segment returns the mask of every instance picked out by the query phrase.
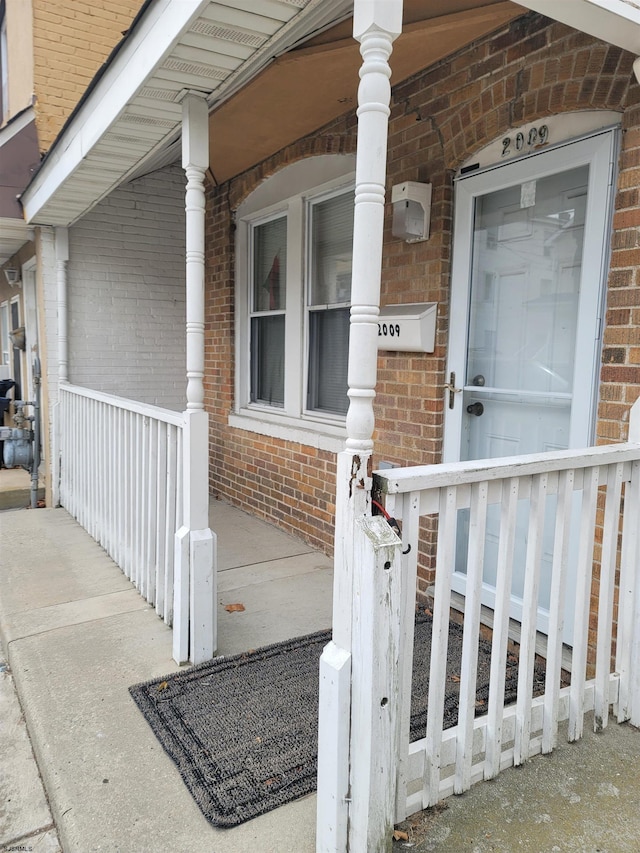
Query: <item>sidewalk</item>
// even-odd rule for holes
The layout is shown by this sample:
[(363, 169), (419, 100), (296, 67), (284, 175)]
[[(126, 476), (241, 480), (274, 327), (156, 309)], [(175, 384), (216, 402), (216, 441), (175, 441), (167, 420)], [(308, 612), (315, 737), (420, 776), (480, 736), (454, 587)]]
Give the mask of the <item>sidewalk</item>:
[[(171, 659), (171, 633), (98, 545), (62, 510), (0, 512), (0, 637), (20, 698), (63, 853), (315, 853), (315, 796), (307, 797), (228, 831), (212, 828), (203, 818), (177, 772), (128, 694), (128, 686), (178, 669)], [(584, 742), (561, 746), (553, 755), (537, 757), (521, 768), (505, 770), (495, 781), (478, 785), (462, 796), (447, 799), (445, 808), (412, 817), (408, 822), (410, 841), (394, 843), (394, 853), (411, 848), (418, 853), (636, 853), (640, 848), (640, 731), (611, 722), (605, 734), (586, 733)], [(331, 562), (302, 543), (221, 502), (213, 502), (211, 524), (219, 532), (219, 654), (232, 654), (327, 627), (331, 619)], [(32, 848), (33, 853), (60, 853), (18, 708), (0, 653), (0, 852)], [(246, 611), (227, 613), (223, 605), (242, 602)]]
[[(0, 513), (0, 636), (15, 682), (64, 853), (244, 853), (313, 853), (315, 846), (315, 796), (310, 796), (228, 831), (212, 828), (201, 814), (175, 768), (128, 694), (128, 686), (178, 669), (171, 658), (171, 633), (100, 547), (62, 510), (26, 510)], [(233, 654), (330, 626), (332, 586), (331, 562), (308, 546), (222, 502), (213, 503), (211, 523), (219, 533), (219, 654)], [(241, 602), (246, 611), (227, 613), (222, 605)], [(1, 845), (16, 836), (5, 829), (0, 836)], [(34, 831), (43, 823), (34, 811)], [(0, 806), (0, 828), (5, 817)]]

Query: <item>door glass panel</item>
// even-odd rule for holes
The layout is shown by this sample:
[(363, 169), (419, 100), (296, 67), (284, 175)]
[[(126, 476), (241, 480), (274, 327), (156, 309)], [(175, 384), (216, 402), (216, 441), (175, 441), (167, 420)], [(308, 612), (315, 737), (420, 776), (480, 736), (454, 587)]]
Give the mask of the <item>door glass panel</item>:
[[(588, 165), (476, 197), (473, 238), (467, 360), (463, 397), (463, 419), (461, 439), (461, 459), (492, 458), (567, 449), (569, 440), (587, 193)], [(512, 596), (522, 598), (527, 541), (528, 504), (520, 500), (516, 522)], [(539, 605), (547, 610), (549, 602), (555, 498), (550, 496), (546, 502)], [(500, 514), (500, 505), (489, 506), (483, 582), (495, 586)], [(456, 571), (466, 573), (469, 511), (460, 511)]]

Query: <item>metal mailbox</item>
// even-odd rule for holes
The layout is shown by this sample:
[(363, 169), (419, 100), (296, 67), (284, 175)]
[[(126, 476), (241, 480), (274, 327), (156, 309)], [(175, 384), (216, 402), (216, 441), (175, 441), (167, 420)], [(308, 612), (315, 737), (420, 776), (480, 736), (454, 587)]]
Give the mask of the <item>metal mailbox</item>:
[(378, 349), (390, 351), (421, 352), (431, 353), (435, 348), (435, 334), (437, 310), (437, 303), (410, 303), (412, 304), (390, 305), (381, 308), (378, 323)]

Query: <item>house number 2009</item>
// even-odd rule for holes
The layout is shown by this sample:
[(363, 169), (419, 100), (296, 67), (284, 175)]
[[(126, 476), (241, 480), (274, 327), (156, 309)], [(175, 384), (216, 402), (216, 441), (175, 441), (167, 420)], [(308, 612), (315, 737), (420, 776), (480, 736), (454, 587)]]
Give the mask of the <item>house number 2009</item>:
[(400, 336), (400, 324), (395, 324), (379, 323), (378, 328), (379, 336)]
[(511, 155), (515, 152), (520, 152), (537, 144), (545, 144), (549, 138), (549, 129), (547, 125), (543, 124), (538, 128), (532, 127), (526, 135), (522, 132), (518, 132), (515, 137), (505, 137), (502, 141), (502, 157)]

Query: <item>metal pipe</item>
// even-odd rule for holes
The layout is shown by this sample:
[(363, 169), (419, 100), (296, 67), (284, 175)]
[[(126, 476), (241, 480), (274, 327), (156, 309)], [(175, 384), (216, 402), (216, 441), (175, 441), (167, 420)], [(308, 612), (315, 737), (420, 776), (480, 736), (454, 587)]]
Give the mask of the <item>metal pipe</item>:
[(35, 391), (33, 433), (33, 457), (31, 471), (31, 509), (37, 508), (38, 492), (38, 486), (40, 458), (40, 437), (41, 433), (40, 420), (41, 375), (40, 360), (36, 355), (33, 366), (33, 378)]

